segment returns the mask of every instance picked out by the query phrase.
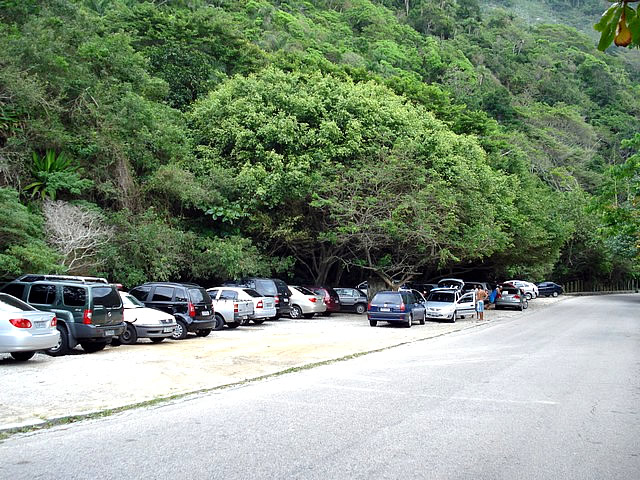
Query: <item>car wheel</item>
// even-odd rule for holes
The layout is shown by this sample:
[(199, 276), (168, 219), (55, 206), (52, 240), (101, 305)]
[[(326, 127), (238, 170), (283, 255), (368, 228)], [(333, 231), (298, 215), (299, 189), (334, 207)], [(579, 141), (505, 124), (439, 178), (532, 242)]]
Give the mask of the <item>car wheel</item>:
[(134, 326), (129, 323), (125, 323), (125, 328), (122, 334), (118, 338), (122, 344), (129, 345), (137, 343), (137, 333)]
[(225, 324), (224, 318), (219, 314), (216, 314), (215, 317), (216, 323), (214, 329), (216, 331), (222, 330)]
[(523, 304), (524, 309), (527, 309), (528, 307), (528, 301), (525, 300), (524, 305)]
[(104, 342), (80, 342), (80, 344), (83, 349), (86, 353), (94, 353), (102, 350), (106, 347), (107, 343), (106, 341)]
[(187, 327), (186, 323), (182, 320), (177, 319), (176, 324), (176, 326), (172, 335), (173, 340), (182, 340), (186, 338), (188, 333)]
[(553, 297), (557, 297), (558, 296), (558, 292), (556, 291), (555, 290), (552, 294)]
[(226, 324), (229, 329), (234, 329), (240, 326), (242, 324), (239, 322), (230, 322)]
[(375, 320), (369, 320), (369, 323), (371, 327), (376, 327), (377, 325), (377, 321)]
[(303, 314), (304, 318), (309, 319), (313, 318), (314, 314), (313, 313), (309, 313), (307, 314)]
[(425, 325), (426, 321), (426, 312), (422, 317), (419, 323), (421, 325)]
[(526, 293), (525, 296), (525, 297), (527, 300), (531, 300), (533, 297), (534, 296), (530, 293)]
[(405, 325), (407, 328), (411, 328), (413, 323), (413, 315), (414, 314), (410, 313), (408, 319), (407, 324)]
[(152, 337), (154, 338), (150, 338), (151, 342), (156, 343), (160, 343), (164, 341), (166, 339), (163, 337)]
[(262, 319), (253, 319), (253, 322), (258, 325), (262, 324), (263, 322), (264, 324), (264, 320)]
[(357, 304), (355, 310), (357, 314), (364, 314), (366, 310), (366, 305), (362, 304)]
[(290, 310), (290, 314), (289, 314), (292, 319), (298, 319), (302, 317), (302, 312), (301, 308), (297, 305), (292, 305)]
[(35, 352), (31, 351), (32, 352), (12, 352), (11, 355), (16, 361), (26, 361), (30, 359), (34, 356)]
[(457, 314), (458, 313), (454, 312), (451, 319), (451, 323), (455, 323), (457, 319)]
[(326, 311), (322, 313), (323, 316), (328, 317), (330, 316), (332, 312), (328, 312)]
[(211, 333), (212, 329), (200, 329), (196, 331), (196, 336), (201, 337), (205, 337), (209, 335)]
[(66, 328), (62, 323), (58, 323), (56, 327), (60, 334), (60, 337), (57, 345), (45, 351), (48, 355), (53, 356), (63, 356), (69, 353), (68, 335)]

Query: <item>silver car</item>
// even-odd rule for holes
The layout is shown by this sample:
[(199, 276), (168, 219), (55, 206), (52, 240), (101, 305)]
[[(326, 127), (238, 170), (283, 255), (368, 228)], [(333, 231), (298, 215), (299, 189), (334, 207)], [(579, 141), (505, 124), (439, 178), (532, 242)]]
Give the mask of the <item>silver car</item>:
[(298, 286), (289, 286), (291, 293), (291, 306), (290, 317), (296, 319), (301, 317), (308, 318), (312, 318), (317, 313), (324, 313), (326, 310), (326, 306), (324, 303), (324, 296), (316, 293), (304, 287)]
[(0, 353), (10, 353), (13, 358), (20, 361), (29, 360), (39, 350), (45, 350), (57, 346), (60, 341), (60, 335), (56, 327), (57, 321), (54, 313), (41, 311), (8, 294), (0, 293)]
[(522, 311), (528, 307), (528, 302), (526, 294), (522, 289), (510, 284), (503, 284), (501, 294), (496, 298), (495, 305), (495, 309), (512, 308)]

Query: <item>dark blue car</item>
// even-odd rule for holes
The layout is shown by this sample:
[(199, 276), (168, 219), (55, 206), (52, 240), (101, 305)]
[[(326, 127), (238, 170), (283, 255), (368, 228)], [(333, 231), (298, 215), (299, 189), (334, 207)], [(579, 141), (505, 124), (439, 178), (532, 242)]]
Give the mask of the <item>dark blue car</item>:
[(375, 327), (378, 321), (393, 322), (403, 323), (406, 327), (411, 327), (414, 320), (419, 320), (421, 325), (425, 325), (425, 308), (423, 304), (412, 292), (408, 291), (397, 292), (391, 291), (381, 291), (376, 294), (368, 306), (368, 317), (370, 325)]
[(553, 282), (541, 282), (536, 284), (539, 290), (538, 295), (541, 296), (543, 295), (547, 297), (551, 296), (556, 297), (563, 292), (563, 287)]

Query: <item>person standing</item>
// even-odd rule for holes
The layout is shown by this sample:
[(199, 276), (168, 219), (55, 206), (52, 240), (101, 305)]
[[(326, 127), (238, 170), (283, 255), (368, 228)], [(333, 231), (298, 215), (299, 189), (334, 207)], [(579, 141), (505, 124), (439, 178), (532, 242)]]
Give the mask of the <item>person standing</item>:
[(488, 296), (488, 293), (481, 286), (477, 286), (475, 293), (476, 299), (476, 318), (481, 321), (485, 320), (484, 319), (484, 303)]

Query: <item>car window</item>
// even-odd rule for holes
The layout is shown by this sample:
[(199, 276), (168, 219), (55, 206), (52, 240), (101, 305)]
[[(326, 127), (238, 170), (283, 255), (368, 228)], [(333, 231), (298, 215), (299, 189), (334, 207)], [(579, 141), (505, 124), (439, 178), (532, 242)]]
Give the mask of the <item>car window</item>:
[(93, 306), (103, 306), (111, 308), (116, 307), (120, 307), (122, 303), (119, 295), (117, 291), (114, 287), (107, 286), (103, 287), (93, 287), (91, 290), (91, 294), (93, 301)]
[(129, 293), (133, 296), (139, 300), (144, 301), (146, 300), (151, 289), (151, 287), (145, 286), (140, 286), (142, 287), (137, 287), (131, 290)]
[(207, 292), (202, 288), (190, 288), (188, 291), (191, 302), (196, 303), (211, 303), (211, 298)]
[(255, 280), (255, 289), (259, 292), (263, 293), (263, 295), (274, 296), (278, 294), (277, 288), (274, 282), (270, 280)]
[(470, 292), (472, 293), (468, 293), (462, 296), (458, 301), (460, 303), (472, 302), (474, 299), (474, 292)]
[(410, 292), (409, 291), (406, 295), (406, 303), (411, 304), (413, 304), (418, 303), (414, 294)]
[(255, 298), (259, 297), (263, 297), (258, 292), (253, 289), (246, 288), (242, 290), (250, 296)]
[(228, 290), (222, 290), (222, 291), (219, 298), (221, 299), (230, 300), (235, 300), (238, 298), (238, 294), (236, 291)]
[(174, 291), (174, 287), (161, 286), (157, 286), (154, 291), (151, 301), (158, 302), (168, 302), (173, 300)]
[(14, 283), (10, 283), (3, 288), (2, 291), (3, 292), (18, 298), (22, 299), (24, 292), (25, 285), (24, 284)]
[(377, 293), (372, 301), (372, 303), (380, 304), (384, 303), (399, 304), (400, 300), (399, 295), (394, 293)]
[(177, 288), (174, 290), (175, 300), (177, 302), (188, 302), (189, 300), (186, 293), (185, 289), (181, 288)]
[(305, 295), (309, 295), (314, 296), (316, 295), (316, 293), (309, 289), (304, 287), (296, 287), (296, 289), (300, 292)]
[(36, 311), (36, 309), (24, 302), (20, 300), (9, 295), (0, 294), (0, 311), (12, 313), (20, 312), (25, 311)]
[(37, 304), (51, 304), (55, 303), (56, 291), (56, 285), (32, 285), (29, 294), (28, 303)]
[(125, 307), (132, 308), (140, 308), (145, 306), (144, 304), (137, 299), (132, 295), (128, 294), (125, 294), (121, 296), (121, 297), (125, 306)]
[(63, 301), (64, 305), (69, 306), (74, 306), (81, 307), (85, 306), (87, 293), (85, 288), (79, 287), (67, 286), (63, 286)]
[(455, 301), (455, 296), (453, 292), (433, 292), (428, 296), (428, 301), (438, 302), (442, 302), (451, 303)]

